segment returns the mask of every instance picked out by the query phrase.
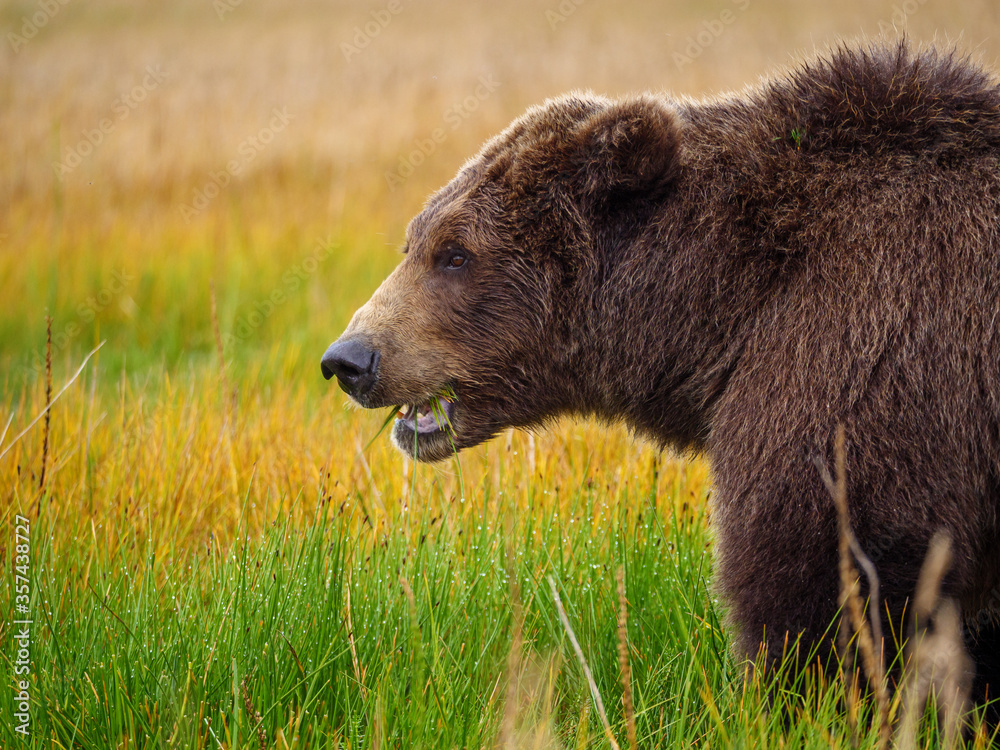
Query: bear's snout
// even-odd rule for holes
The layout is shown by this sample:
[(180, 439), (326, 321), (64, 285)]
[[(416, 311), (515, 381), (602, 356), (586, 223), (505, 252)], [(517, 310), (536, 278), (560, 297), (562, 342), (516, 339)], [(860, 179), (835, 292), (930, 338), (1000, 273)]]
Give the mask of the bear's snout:
[(359, 337), (336, 340), (326, 351), (321, 361), (321, 368), (324, 378), (328, 380), (336, 376), (340, 387), (355, 400), (360, 400), (370, 392), (376, 382), (380, 357), (379, 352), (371, 348)]

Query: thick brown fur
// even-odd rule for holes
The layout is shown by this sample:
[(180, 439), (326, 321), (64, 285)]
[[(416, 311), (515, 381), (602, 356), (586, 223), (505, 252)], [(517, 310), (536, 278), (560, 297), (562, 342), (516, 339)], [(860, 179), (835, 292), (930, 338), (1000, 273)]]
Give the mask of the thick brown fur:
[[(830, 462), (837, 423), (846, 425), (848, 494), (853, 529), (878, 568), (885, 607), (900, 622), (932, 534), (948, 530), (956, 553), (945, 591), (962, 603), (970, 648), (979, 661), (978, 692), (1000, 690), (1000, 635), (994, 614), (1000, 595), (1000, 96), (995, 79), (956, 53), (917, 52), (902, 44), (839, 50), (737, 96), (692, 103), (650, 95), (616, 102), (588, 94), (571, 94), (530, 110), (489, 143), (430, 201), (409, 227), (406, 259), (345, 332), (382, 352), (376, 386), (358, 400), (366, 407), (419, 402), (451, 385), (459, 397), (450, 438), (421, 438), (417, 457), (434, 460), (514, 426), (531, 427), (559, 414), (580, 413), (624, 422), (665, 445), (706, 452), (713, 465), (717, 587), (728, 607), (739, 653), (752, 658), (763, 640), (771, 658), (780, 657), (787, 637), (818, 644), (835, 619), (837, 600), (837, 525), (834, 508), (813, 459)], [(396, 427), (397, 444), (411, 454), (413, 432)], [(457, 270), (445, 265), (457, 247), (468, 261)]]

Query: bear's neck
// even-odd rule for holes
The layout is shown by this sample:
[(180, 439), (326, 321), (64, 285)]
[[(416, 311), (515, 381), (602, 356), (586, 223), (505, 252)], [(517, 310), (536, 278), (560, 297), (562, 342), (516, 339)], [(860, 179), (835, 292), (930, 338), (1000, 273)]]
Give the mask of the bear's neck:
[(714, 411), (739, 366), (745, 344), (775, 283), (780, 283), (763, 250), (764, 237), (755, 237), (735, 212), (733, 196), (739, 192), (739, 173), (716, 144), (724, 141), (723, 123), (699, 123), (686, 131), (702, 127), (698, 141), (685, 142), (682, 169), (669, 194), (652, 209), (644, 230), (631, 237), (607, 237), (600, 240), (603, 265), (600, 283), (584, 327), (590, 340), (600, 344), (584, 354), (577, 371), (587, 379), (588, 411), (613, 421), (624, 419), (630, 427), (664, 445), (703, 451), (708, 444)]

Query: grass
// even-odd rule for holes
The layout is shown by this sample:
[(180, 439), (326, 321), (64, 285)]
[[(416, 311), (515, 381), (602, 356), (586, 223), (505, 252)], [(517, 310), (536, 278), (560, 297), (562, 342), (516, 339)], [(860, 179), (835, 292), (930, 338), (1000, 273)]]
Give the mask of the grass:
[[(563, 421), (534, 436), (513, 432), (437, 467), (412, 466), (377, 435), (383, 416), (348, 408), (343, 394), (320, 378), (319, 357), (397, 261), (405, 222), (482, 142), (530, 104), (575, 87), (619, 94), (644, 88), (693, 95), (741, 87), (813, 47), (881, 29), (895, 8), (859, 1), (807, 8), (789, 1), (580, 4), (571, 12), (532, 3), (407, 5), (349, 61), (340, 49), (371, 17), (354, 3), (236, 3), (221, 17), (206, 3), (103, 2), (60, 6), (24, 48), (0, 50), (0, 299), (0, 563), (0, 677), (14, 696), (16, 516), (30, 518), (30, 737), (17, 737), (8, 712), (0, 724), (0, 746), (14, 748), (609, 747), (610, 743), (549, 588), (553, 579), (620, 746), (629, 746), (620, 650), (627, 656), (638, 747), (849, 746), (851, 731), (841, 711), (844, 685), (804, 676), (800, 693), (765, 698), (768, 676), (748, 680), (728, 652), (728, 633), (711, 590), (710, 473), (703, 459), (662, 454), (616, 427)], [(995, 18), (984, 8), (920, 3), (905, 25), (916, 40), (959, 35), (988, 62), (998, 51)], [(398, 186), (386, 180), (438, 126), (447, 133)], [(104, 119), (113, 126), (70, 173), (54, 170)], [(249, 159), (240, 148), (267, 127), (274, 109), (286, 108), (292, 119)], [(193, 217), (183, 210), (197, 199), (234, 158), (241, 168)], [(46, 405), (46, 317), (52, 318), (52, 410), (16, 441)], [(38, 4), (14, 3), (0, 9), (3, 30), (19, 30)], [(873, 705), (862, 700), (859, 747), (877, 747)], [(707, 45), (698, 34), (733, 6), (739, 11)], [(162, 73), (126, 111), (118, 105), (144, 82), (149, 66)], [(617, 570), (624, 570), (627, 627), (620, 636)], [(468, 104), (483, 75), (500, 85)], [(61, 391), (89, 352), (103, 342), (75, 382)], [(921, 743), (936, 742), (935, 718), (929, 714)]]
[[(284, 513), (251, 536), (241, 521), (233, 543), (224, 547), (211, 537), (195, 551), (171, 548), (174, 532), (137, 534), (129, 511), (119, 518), (114, 548), (100, 543), (98, 533), (60, 550), (54, 536), (63, 519), (46, 497), (32, 531), (36, 629), (33, 734), (61, 747), (257, 747), (260, 733), (267, 747), (486, 747), (495, 744), (503, 716), (513, 710), (512, 746), (572, 747), (605, 746), (584, 678), (568, 647), (547, 580), (554, 580), (608, 711), (613, 733), (624, 739), (615, 570), (622, 567), (630, 617), (627, 634), (639, 747), (752, 744), (826, 747), (844, 742), (833, 691), (813, 695), (792, 727), (760, 711), (762, 700), (728, 656), (718, 611), (706, 588), (711, 556), (701, 497), (682, 514), (650, 494), (629, 491), (626, 504), (610, 509), (593, 488), (579, 490), (563, 505), (538, 513), (498, 514), (443, 501), (440, 515), (419, 511), (408, 531), (375, 527), (361, 502), (332, 503), (322, 487), (309, 520), (294, 522)], [(515, 609), (523, 617), (516, 675), (508, 672)], [(0, 731), (5, 746), (18, 742), (8, 723)], [(505, 704), (511, 680), (515, 705)]]
[[(841, 709), (844, 687), (807, 675), (772, 709), (765, 698), (768, 677), (744, 680), (743, 668), (730, 657), (721, 613), (710, 591), (711, 545), (705, 464), (662, 456), (592, 425), (560, 425), (534, 439), (535, 469), (529, 471), (529, 437), (516, 433), (463, 460), (465, 494), (453, 466), (405, 468), (382, 440), (358, 459), (359, 442), (378, 422), (340, 413), (287, 423), (289, 414), (309, 414), (308, 399), (256, 401), (241, 393), (230, 424), (220, 394), (164, 382), (149, 399), (124, 379), (109, 402), (93, 377), (55, 403), (49, 487), (41, 496), (24, 447), (2, 526), (13, 531), (15, 512), (31, 517), (32, 737), (27, 744), (14, 737), (11, 723), (0, 726), (0, 745), (36, 747), (608, 747), (586, 681), (567, 640), (548, 583), (554, 579), (621, 747), (627, 735), (618, 648), (627, 645), (638, 747), (739, 746), (848, 747), (852, 733)], [(861, 701), (862, 747), (878, 747), (873, 703)], [(627, 638), (620, 638), (616, 571), (623, 569), (628, 618)], [(5, 648), (0, 670), (10, 685), (14, 650)], [(10, 644), (16, 628), (4, 620), (2, 641)]]

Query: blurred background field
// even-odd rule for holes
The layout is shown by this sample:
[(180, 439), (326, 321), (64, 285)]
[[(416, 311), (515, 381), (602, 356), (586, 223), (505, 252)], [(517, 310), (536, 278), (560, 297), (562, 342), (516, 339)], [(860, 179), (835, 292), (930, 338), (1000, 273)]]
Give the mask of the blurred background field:
[[(991, 0), (811, 3), (762, 0), (609, 3), (598, 0), (483, 2), (266, 2), (259, 0), (151, 2), (52, 0), (0, 3), (0, 390), (0, 518), (19, 513), (45, 519), (50, 549), (108, 560), (184, 559), (206, 548), (228, 551), (241, 534), (257, 535), (281, 517), (304, 523), (324, 509), (360, 506), (352, 527), (409, 538), (425, 529), (415, 518), (450, 516), (457, 530), (484, 518), (545, 517), (598, 492), (585, 519), (595, 538), (644, 497), (674, 525), (687, 516), (703, 526), (710, 474), (702, 459), (661, 453), (617, 427), (565, 421), (533, 436), (515, 432), (462, 456), (461, 463), (413, 469), (376, 433), (385, 416), (348, 408), (346, 396), (320, 377), (319, 357), (396, 262), (406, 222), (482, 143), (530, 105), (575, 88), (615, 95), (649, 89), (692, 98), (741, 88), (841, 41), (906, 33), (914, 43), (955, 44), (995, 70), (1000, 47), (1000, 6)], [(99, 341), (106, 343), (53, 408), (47, 452), (42, 421), (14, 442), (45, 405), (45, 315), (52, 315), (53, 384), (57, 391)], [(88, 602), (88, 575), (63, 586)], [(220, 365), (212, 314), (214, 294), (222, 349)], [(8, 568), (10, 539), (4, 533), (0, 554)]]

